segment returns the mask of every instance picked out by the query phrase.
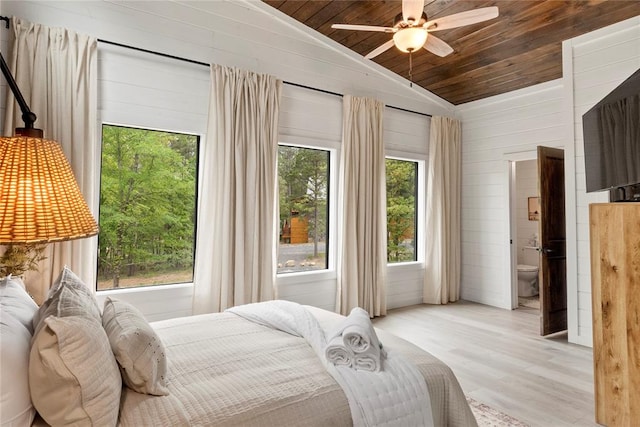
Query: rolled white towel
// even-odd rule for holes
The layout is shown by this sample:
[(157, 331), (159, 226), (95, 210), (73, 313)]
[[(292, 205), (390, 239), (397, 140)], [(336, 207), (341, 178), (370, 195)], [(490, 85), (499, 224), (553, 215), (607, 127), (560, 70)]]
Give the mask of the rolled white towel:
[(327, 361), (337, 366), (344, 366), (351, 367), (353, 360), (354, 355), (352, 351), (345, 346), (342, 339), (342, 336), (338, 335), (329, 341), (325, 349), (325, 356)]
[[(366, 349), (358, 352), (354, 352), (353, 362), (351, 363), (352, 368), (359, 370), (363, 370), (371, 372), (378, 372), (382, 371), (383, 360), (386, 356), (386, 351), (381, 348), (381, 344), (378, 342), (377, 337), (373, 340), (369, 340), (368, 345), (360, 345), (362, 347), (366, 347)], [(365, 341), (360, 341), (361, 344)]]
[(353, 359), (352, 368), (357, 370), (361, 370), (371, 372), (380, 372), (382, 369), (382, 357), (375, 357), (369, 354), (360, 353), (355, 355)]
[(378, 372), (382, 370), (382, 362), (386, 353), (382, 348), (374, 329), (368, 314), (365, 310), (357, 307), (353, 309), (349, 315), (340, 325), (330, 341), (330, 343), (338, 346), (337, 339), (341, 339), (344, 347), (352, 353), (350, 368), (372, 372)]
[(363, 353), (372, 350), (377, 353), (380, 348), (380, 343), (376, 334), (372, 323), (367, 312), (361, 308), (355, 307), (350, 313), (343, 325), (342, 334), (345, 345), (356, 353)]
[(379, 347), (379, 342), (377, 342), (377, 337), (374, 332), (369, 328), (354, 324), (345, 328), (342, 334), (344, 345), (349, 348), (355, 353), (364, 353), (369, 351), (373, 347)]

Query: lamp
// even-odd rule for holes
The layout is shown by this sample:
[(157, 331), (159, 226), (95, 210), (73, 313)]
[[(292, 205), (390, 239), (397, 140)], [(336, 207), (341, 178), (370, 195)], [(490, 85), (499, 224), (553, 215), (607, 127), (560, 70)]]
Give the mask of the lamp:
[(21, 109), (24, 128), (16, 128), (14, 137), (0, 137), (0, 244), (7, 245), (7, 249), (0, 259), (0, 275), (22, 275), (25, 271), (37, 269), (37, 262), (43, 259), (42, 253), (45, 243), (69, 240), (93, 236), (98, 233), (98, 226), (89, 209), (81, 193), (70, 166), (59, 144), (52, 140), (43, 139), (43, 131), (33, 127), (37, 117), (28, 107), (1, 53), (0, 54), (0, 67), (7, 82)]
[(394, 33), (393, 37), (394, 43), (399, 50), (406, 53), (411, 53), (423, 47), (426, 42), (429, 33), (422, 27), (406, 27), (408, 28), (403, 28)]

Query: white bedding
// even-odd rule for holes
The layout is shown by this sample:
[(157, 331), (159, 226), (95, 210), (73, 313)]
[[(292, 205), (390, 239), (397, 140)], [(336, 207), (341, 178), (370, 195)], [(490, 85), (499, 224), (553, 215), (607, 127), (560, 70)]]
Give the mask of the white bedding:
[[(304, 307), (288, 301), (277, 300), (239, 306), (226, 310), (253, 322), (305, 338), (327, 370), (340, 385), (347, 396), (354, 426), (359, 427), (371, 426), (390, 427), (416, 426), (433, 427), (433, 422), (428, 391), (424, 378), (418, 369), (398, 352), (393, 350), (389, 350), (384, 370), (380, 372), (357, 371), (347, 366), (334, 366), (325, 359), (325, 350), (327, 343), (326, 334), (315, 317)], [(366, 321), (370, 322), (367, 314)]]
[[(347, 426), (353, 424), (346, 395), (304, 339), (254, 323), (230, 313), (219, 313), (168, 320), (152, 324), (165, 344), (169, 366), (168, 385), (170, 396), (142, 395), (125, 388), (122, 394), (119, 422), (123, 426), (198, 426), (215, 425), (270, 426), (274, 425), (317, 426)], [(387, 348), (399, 351), (416, 365), (426, 380), (432, 407), (434, 426), (473, 426), (477, 425), (458, 383), (450, 369), (436, 358), (401, 339), (378, 330), (379, 338)], [(325, 330), (329, 330), (344, 317), (319, 309), (309, 308)]]

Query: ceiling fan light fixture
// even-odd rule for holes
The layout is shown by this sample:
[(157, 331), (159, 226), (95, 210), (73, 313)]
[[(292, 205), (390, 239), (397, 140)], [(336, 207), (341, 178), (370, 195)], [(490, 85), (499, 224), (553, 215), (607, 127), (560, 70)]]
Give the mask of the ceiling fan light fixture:
[(399, 29), (392, 37), (397, 48), (403, 52), (407, 53), (415, 51), (423, 47), (426, 42), (429, 33), (424, 29), (419, 27), (408, 27), (410, 28)]
[[(470, 25), (498, 17), (498, 8), (494, 6), (475, 9), (442, 17), (429, 21), (424, 9), (425, 0), (402, 0), (402, 12), (395, 17), (392, 27), (386, 27), (352, 24), (332, 24), (331, 28), (361, 31), (369, 31), (389, 33), (394, 33), (394, 37), (365, 55), (365, 59), (372, 59), (386, 51), (395, 45), (401, 52), (410, 53), (423, 48), (439, 56), (444, 57), (454, 52), (453, 48), (437, 37), (429, 34), (430, 32)], [(415, 19), (418, 15), (421, 19)], [(425, 44), (429, 39), (429, 45)]]

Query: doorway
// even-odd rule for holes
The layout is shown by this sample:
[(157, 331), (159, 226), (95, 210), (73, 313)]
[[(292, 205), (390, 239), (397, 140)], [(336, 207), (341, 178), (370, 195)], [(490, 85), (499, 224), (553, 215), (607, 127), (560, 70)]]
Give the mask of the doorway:
[(540, 307), (539, 283), (538, 276), (540, 262), (539, 249), (539, 217), (540, 213), (538, 183), (538, 161), (535, 159), (519, 161), (515, 163), (515, 192), (512, 201), (516, 207), (515, 215), (512, 219), (515, 224), (515, 233), (512, 241), (516, 249), (515, 262), (517, 286), (517, 309), (534, 309), (537, 317)]
[(540, 334), (544, 336), (567, 329), (567, 303), (565, 235), (564, 153), (562, 149), (538, 147), (537, 151), (526, 154), (522, 153), (517, 159), (510, 159), (510, 208), (512, 307), (527, 310), (535, 310), (534, 314), (539, 318)]

